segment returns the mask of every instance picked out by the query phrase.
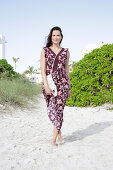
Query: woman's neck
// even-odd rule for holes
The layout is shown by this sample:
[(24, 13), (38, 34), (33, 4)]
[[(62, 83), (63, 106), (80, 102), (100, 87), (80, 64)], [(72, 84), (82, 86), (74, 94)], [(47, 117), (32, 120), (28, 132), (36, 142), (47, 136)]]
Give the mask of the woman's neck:
[(55, 49), (60, 49), (60, 45), (58, 44), (52, 44), (51, 47)]

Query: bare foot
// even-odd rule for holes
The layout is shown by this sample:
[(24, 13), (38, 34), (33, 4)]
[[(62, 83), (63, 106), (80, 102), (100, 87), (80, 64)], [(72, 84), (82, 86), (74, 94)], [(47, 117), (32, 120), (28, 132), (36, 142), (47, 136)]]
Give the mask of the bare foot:
[(56, 140), (53, 139), (51, 143), (53, 145), (51, 146), (56, 146)]

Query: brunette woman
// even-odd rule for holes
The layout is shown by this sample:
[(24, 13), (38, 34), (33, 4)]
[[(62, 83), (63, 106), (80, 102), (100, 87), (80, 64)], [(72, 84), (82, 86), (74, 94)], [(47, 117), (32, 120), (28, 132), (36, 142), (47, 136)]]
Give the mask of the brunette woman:
[[(58, 139), (59, 143), (62, 142), (63, 138), (62, 140), (61, 130), (63, 119), (63, 112), (66, 100), (66, 99), (71, 97), (70, 89), (70, 85), (69, 66), (69, 59), (70, 55), (69, 50), (68, 48), (62, 48), (60, 45), (62, 41), (63, 37), (62, 31), (60, 27), (56, 26), (51, 29), (47, 40), (46, 46), (42, 48), (40, 61), (41, 67), (41, 71), (42, 79), (43, 83), (42, 92), (46, 101), (47, 107), (47, 113), (49, 118), (53, 124), (54, 125), (53, 132), (53, 137), (51, 143), (52, 145), (56, 145), (56, 140), (58, 136)], [(51, 74), (52, 77), (54, 82), (57, 87), (57, 96), (54, 96), (51, 89), (48, 84), (46, 75)], [(52, 64), (54, 63), (53, 70), (52, 68)]]

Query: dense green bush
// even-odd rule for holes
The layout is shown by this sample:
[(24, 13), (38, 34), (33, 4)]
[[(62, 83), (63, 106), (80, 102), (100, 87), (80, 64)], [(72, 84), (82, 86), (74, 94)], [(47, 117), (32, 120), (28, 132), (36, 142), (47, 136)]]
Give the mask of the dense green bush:
[(76, 67), (73, 68), (73, 72), (70, 73), (71, 96), (71, 98), (67, 99), (66, 104), (66, 105), (75, 106), (85, 106), (90, 105), (95, 106), (100, 105), (106, 102), (113, 102), (113, 44), (107, 44), (105, 45), (104, 45), (100, 48), (95, 49), (90, 53), (85, 55), (83, 59), (81, 59), (77, 64), (76, 62)]
[(6, 59), (1, 59), (0, 62), (0, 79), (4, 78), (8, 77), (6, 78), (16, 76), (17, 73), (14, 71), (13, 67), (9, 64), (8, 63)]

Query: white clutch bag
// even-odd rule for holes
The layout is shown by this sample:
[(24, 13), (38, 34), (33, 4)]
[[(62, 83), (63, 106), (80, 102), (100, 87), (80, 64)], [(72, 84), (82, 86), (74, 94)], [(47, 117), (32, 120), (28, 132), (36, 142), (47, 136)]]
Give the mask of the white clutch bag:
[[(57, 96), (57, 87), (54, 82), (52, 77), (51, 72), (48, 76), (47, 74), (47, 80), (48, 84), (52, 91), (54, 96)], [(56, 58), (55, 58), (53, 63), (52, 66), (52, 71), (55, 64), (57, 65), (58, 64), (54, 62), (56, 62)]]
[(54, 96), (57, 96), (57, 88), (55, 84), (51, 75), (50, 73), (48, 76), (47, 74), (47, 80), (48, 84), (52, 91)]

